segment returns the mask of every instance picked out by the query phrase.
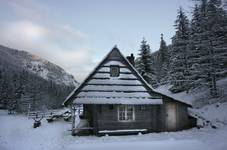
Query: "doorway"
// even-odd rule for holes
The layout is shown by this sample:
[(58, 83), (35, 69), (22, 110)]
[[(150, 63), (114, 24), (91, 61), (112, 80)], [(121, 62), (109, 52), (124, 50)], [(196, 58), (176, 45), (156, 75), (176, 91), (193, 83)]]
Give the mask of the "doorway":
[(166, 106), (166, 127), (168, 131), (172, 131), (176, 130), (177, 118), (177, 107), (175, 103), (167, 103)]

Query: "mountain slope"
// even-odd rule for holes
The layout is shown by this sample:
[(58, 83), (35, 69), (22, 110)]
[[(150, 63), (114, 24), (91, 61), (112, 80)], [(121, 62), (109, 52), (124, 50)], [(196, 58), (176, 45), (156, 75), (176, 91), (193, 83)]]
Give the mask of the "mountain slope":
[(29, 71), (43, 78), (43, 79), (50, 80), (58, 84), (64, 84), (68, 86), (76, 86), (78, 83), (74, 78), (73, 76), (67, 73), (60, 67), (44, 59), (40, 58), (40, 57), (29, 53), (25, 51), (21, 51), (13, 49), (8, 48), (0, 45), (0, 51), (1, 57), (0, 55), (1, 60), (6, 61), (8, 63)]
[(48, 61), (24, 51), (20, 51), (2, 46), (0, 46), (0, 106), (5, 108), (14, 106), (19, 111), (26, 112), (28, 109), (33, 110), (38, 110), (46, 108), (57, 108), (61, 106), (61, 104), (67, 95), (77, 86), (77, 82), (72, 75), (66, 73), (63, 69), (56, 65)]

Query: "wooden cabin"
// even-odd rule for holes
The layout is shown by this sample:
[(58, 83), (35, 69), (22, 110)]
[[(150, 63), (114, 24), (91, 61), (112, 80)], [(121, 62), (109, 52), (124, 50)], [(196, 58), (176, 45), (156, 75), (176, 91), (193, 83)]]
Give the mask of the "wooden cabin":
[(118, 48), (114, 47), (83, 82), (68, 96), (63, 105), (73, 108), (77, 105), (83, 105), (83, 110), (82, 121), (85, 121), (84, 126), (76, 127), (73, 120), (73, 134), (82, 132), (83, 131), (89, 131), (89, 133), (97, 135), (112, 134), (124, 134), (156, 132), (169, 131), (174, 131), (186, 129), (196, 126), (196, 119), (190, 116), (187, 109), (192, 106), (188, 103), (186, 103), (172, 98), (156, 91), (144, 80), (134, 67), (134, 59), (133, 55), (126, 58), (122, 55)]

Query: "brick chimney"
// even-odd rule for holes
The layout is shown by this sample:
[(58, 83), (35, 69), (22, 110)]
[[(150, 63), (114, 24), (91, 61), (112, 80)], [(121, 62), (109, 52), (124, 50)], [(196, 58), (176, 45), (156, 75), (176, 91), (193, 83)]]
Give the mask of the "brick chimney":
[(129, 62), (130, 62), (132, 66), (135, 66), (135, 59), (134, 61), (135, 58), (132, 52), (131, 55), (126, 57)]

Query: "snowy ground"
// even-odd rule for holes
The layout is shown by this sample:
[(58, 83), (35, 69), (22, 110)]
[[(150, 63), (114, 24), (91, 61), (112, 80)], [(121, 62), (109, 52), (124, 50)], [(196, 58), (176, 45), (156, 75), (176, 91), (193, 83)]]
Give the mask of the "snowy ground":
[(227, 126), (223, 126), (219, 129), (213, 129), (208, 127), (201, 129), (192, 129), (178, 132), (164, 133), (154, 133), (142, 135), (120, 136), (111, 136), (97, 137), (93, 136), (79, 137), (76, 136), (74, 137), (70, 135), (70, 131), (66, 131), (71, 128), (69, 123), (62, 121), (58, 121), (51, 123), (47, 123), (44, 119), (42, 122), (42, 126), (33, 130), (32, 126), (33, 120), (28, 120), (25, 116), (21, 115), (8, 115), (6, 111), (0, 110), (0, 150), (63, 150), (61, 149), (68, 150), (74, 149), (79, 150), (97, 149), (99, 150), (106, 149), (111, 150), (118, 149), (118, 150), (122, 149), (139, 150), (137, 149), (145, 150), (149, 150), (153, 149), (158, 150), (175, 150), (179, 149), (190, 150), (200, 150), (204, 149), (209, 150), (222, 150), (227, 149)]

